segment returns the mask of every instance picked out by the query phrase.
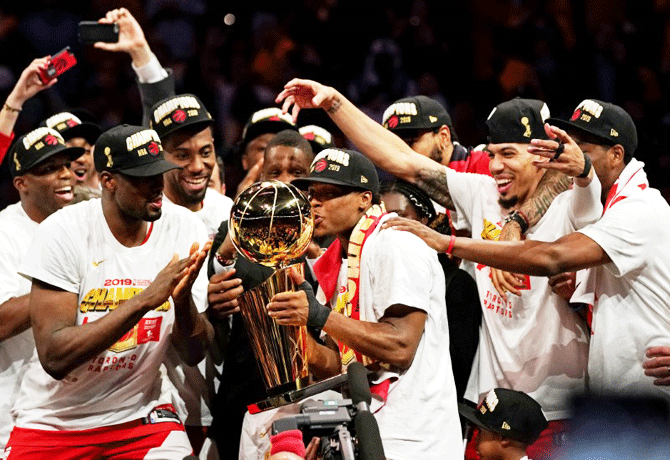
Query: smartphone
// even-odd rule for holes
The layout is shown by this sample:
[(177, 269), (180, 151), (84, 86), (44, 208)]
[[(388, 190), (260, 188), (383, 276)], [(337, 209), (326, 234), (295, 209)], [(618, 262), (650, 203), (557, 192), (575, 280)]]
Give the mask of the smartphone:
[(78, 32), (79, 42), (85, 44), (92, 44), (98, 42), (102, 42), (113, 43), (118, 42), (119, 36), (119, 25), (116, 23), (109, 24), (105, 23), (99, 23), (95, 21), (81, 21), (78, 26)]
[(46, 69), (40, 70), (39, 77), (43, 84), (47, 84), (52, 80), (77, 64), (77, 60), (68, 47), (67, 47), (51, 57), (51, 58), (48, 62)]

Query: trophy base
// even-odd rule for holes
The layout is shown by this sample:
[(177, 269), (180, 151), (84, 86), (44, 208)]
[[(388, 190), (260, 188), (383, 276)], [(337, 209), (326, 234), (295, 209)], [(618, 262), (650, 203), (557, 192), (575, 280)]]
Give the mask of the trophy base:
[(270, 389), (266, 390), (269, 397), (274, 397), (286, 393), (299, 390), (304, 388), (308, 386), (309, 377), (301, 377), (294, 381), (279, 385)]
[(276, 390), (279, 390), (292, 384), (296, 387), (295, 382), (293, 382), (271, 389), (272, 393), (269, 398), (247, 406), (248, 411), (252, 414), (256, 414), (267, 410), (292, 404), (309, 397), (341, 386), (347, 383), (347, 374), (344, 373), (301, 388), (296, 388), (276, 394)]

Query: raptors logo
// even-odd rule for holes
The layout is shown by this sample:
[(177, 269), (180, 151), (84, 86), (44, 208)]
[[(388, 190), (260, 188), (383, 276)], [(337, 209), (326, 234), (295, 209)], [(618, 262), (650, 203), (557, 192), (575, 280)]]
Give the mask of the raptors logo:
[(79, 123), (73, 119), (69, 119), (68, 121), (67, 119), (66, 125), (71, 128), (72, 127), (77, 126)]
[(44, 139), (45, 144), (52, 146), (56, 145), (58, 144), (58, 140), (55, 136), (51, 135), (47, 135)]
[(315, 138), (315, 134), (311, 132), (308, 132), (303, 135), (304, 138), (309, 141), (313, 141)]
[(325, 170), (327, 166), (327, 162), (325, 159), (321, 159), (315, 164), (314, 169), (317, 172), (321, 172)]
[(179, 123), (183, 123), (186, 119), (187, 116), (185, 111), (180, 109), (174, 112), (171, 117), (174, 122)]
[(155, 142), (151, 142), (147, 147), (147, 150), (151, 156), (156, 156), (160, 153), (160, 149), (157, 143)]
[(390, 117), (387, 123), (388, 124), (388, 128), (392, 129), (396, 127), (397, 127), (399, 121), (397, 116), (394, 116)]
[(581, 115), (581, 110), (577, 109), (577, 111), (576, 109), (570, 119), (570, 121), (575, 121), (578, 117), (579, 119), (580, 113)]

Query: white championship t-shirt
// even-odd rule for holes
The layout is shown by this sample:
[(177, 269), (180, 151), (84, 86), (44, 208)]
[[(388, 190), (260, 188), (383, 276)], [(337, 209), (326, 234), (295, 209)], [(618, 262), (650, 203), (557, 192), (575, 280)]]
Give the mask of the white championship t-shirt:
[[(20, 273), (78, 295), (77, 325), (95, 321), (119, 306), (120, 301), (131, 298), (146, 288), (177, 252), (180, 258), (186, 257), (193, 242), (203, 245), (206, 240), (206, 232), (203, 225), (190, 211), (164, 202), (162, 217), (154, 223), (147, 241), (143, 245), (130, 248), (123, 246), (112, 234), (103, 215), (100, 199), (96, 199), (67, 207), (53, 214), (41, 224), (21, 266)], [(171, 334), (175, 318), (172, 298), (168, 302), (149, 312), (110, 348), (98, 354), (60, 380), (55, 380), (44, 371), (35, 352), (28, 367), (13, 411), (17, 427), (53, 430), (80, 430), (123, 423), (146, 416), (159, 401), (161, 385), (159, 368), (171, 343)], [(192, 289), (195, 305), (206, 299), (207, 277), (202, 269)]]
[[(658, 395), (670, 400), (670, 387), (653, 385), (654, 378), (645, 376), (642, 364), (646, 359), (645, 350), (652, 346), (670, 346), (670, 225), (670, 206), (655, 188), (628, 187), (621, 198), (608, 208), (599, 221), (579, 231), (596, 242), (607, 254), (613, 262), (585, 271), (583, 283), (594, 289), (595, 296), (588, 370), (590, 389), (596, 392), (608, 392), (635, 394), (645, 393)], [(635, 173), (629, 169), (636, 167), (642, 168), (642, 163), (633, 160), (619, 177), (630, 177)]]
[[(500, 297), (491, 280), (489, 267), (475, 263), (475, 275), (483, 313), (478, 355), (474, 362), (465, 398), (477, 403), (492, 389), (502, 387), (526, 392), (540, 404), (548, 420), (567, 419), (569, 412), (569, 399), (573, 391), (584, 391), (589, 337), (584, 322), (569, 307), (566, 301), (553, 293), (546, 277), (526, 276), (526, 284), (520, 297), (509, 293), (507, 303)], [(461, 217), (468, 225), (474, 239), (497, 240), (502, 227), (503, 213), (498, 202), (499, 196), (494, 178), (483, 175), (460, 173), (445, 168), (450, 194)], [(541, 220), (527, 231), (526, 236), (530, 240), (552, 241), (598, 219), (602, 211), (600, 200), (600, 183), (595, 177), (588, 187), (575, 187), (557, 196)]]
[[(39, 224), (30, 219), (20, 202), (9, 206), (0, 213), (0, 291), (0, 305), (13, 297), (19, 297), (30, 293), (31, 282), (18, 274), (18, 268)], [(28, 363), (34, 352), (35, 346), (32, 329), (28, 330), (0, 342), (0, 392), (3, 396), (0, 400), (0, 451), (4, 449), (13, 425), (10, 409), (18, 394), (21, 382)]]
[[(444, 274), (434, 251), (415, 235), (390, 229), (380, 230), (383, 222), (396, 213), (392, 213), (383, 218), (364, 244), (361, 256), (359, 297), (360, 319), (364, 321), (377, 322), (391, 305), (400, 304), (425, 311), (427, 315), (423, 334), (410, 367), (402, 373), (386, 372), (380, 378), (393, 377), (386, 402), (380, 410), (375, 398), (371, 407), (377, 420), (386, 457), (392, 460), (424, 459), (429, 460), (462, 459), (462, 444), (456, 398), (456, 393), (449, 352), (449, 333), (444, 293), (445, 287)], [(339, 279), (340, 291), (346, 283), (347, 262), (343, 259)]]

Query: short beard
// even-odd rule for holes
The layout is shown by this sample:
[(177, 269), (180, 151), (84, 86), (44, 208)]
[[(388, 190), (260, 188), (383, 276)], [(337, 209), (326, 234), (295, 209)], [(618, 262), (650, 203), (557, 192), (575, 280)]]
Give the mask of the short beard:
[(441, 163), (443, 158), (443, 154), (439, 146), (437, 144), (431, 152), (429, 158), (439, 163)]
[(519, 202), (519, 200), (518, 196), (513, 196), (509, 198), (506, 198), (500, 197), (498, 201), (499, 205), (504, 209), (509, 209), (514, 206)]

